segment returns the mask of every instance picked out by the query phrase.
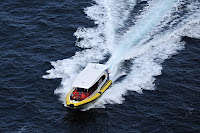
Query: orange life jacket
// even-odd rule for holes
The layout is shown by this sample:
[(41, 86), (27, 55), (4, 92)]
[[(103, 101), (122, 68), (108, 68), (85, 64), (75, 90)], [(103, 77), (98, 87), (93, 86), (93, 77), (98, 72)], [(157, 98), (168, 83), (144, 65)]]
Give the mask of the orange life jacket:
[(75, 90), (74, 89), (73, 95), (77, 95), (79, 93)]
[(86, 96), (82, 91), (81, 95), (80, 100), (84, 100), (86, 97)]

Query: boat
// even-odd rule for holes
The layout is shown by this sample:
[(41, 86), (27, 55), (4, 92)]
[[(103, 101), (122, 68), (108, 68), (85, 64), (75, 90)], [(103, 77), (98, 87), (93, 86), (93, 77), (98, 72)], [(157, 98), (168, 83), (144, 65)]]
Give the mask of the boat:
[(72, 84), (72, 88), (68, 93), (66, 97), (66, 101), (67, 107), (75, 109), (84, 107), (86, 105), (99, 98), (109, 87), (112, 83), (112, 82), (109, 78), (109, 68), (107, 65), (95, 63), (88, 63), (86, 67), (81, 71)]

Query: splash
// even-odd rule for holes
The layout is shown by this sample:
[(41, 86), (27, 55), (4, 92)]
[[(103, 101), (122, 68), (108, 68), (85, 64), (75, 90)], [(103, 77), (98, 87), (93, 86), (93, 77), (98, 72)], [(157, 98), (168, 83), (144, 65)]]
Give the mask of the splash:
[[(42, 76), (45, 78), (62, 78), (61, 86), (55, 90), (55, 94), (58, 94), (61, 101), (65, 104), (65, 98), (71, 87), (72, 82), (81, 70), (86, 66), (88, 62), (96, 62), (104, 60), (110, 55), (109, 60), (105, 64), (111, 65), (111, 77), (114, 83), (96, 102), (88, 106), (85, 110), (92, 108), (103, 107), (107, 104), (111, 104), (116, 103), (121, 104), (124, 100), (123, 95), (126, 95), (127, 91), (134, 91), (142, 93), (142, 90), (154, 90), (155, 88), (154, 82), (156, 79), (155, 77), (161, 74), (162, 68), (161, 63), (184, 48), (184, 42), (181, 41), (182, 36), (188, 36), (196, 38), (200, 38), (200, 11), (200, 4), (197, 2), (190, 3), (186, 1), (168, 0), (149, 1), (145, 4), (140, 6), (141, 8), (137, 14), (136, 6), (138, 6), (141, 1), (131, 0), (120, 0), (117, 2), (113, 0), (95, 0), (96, 4), (85, 9), (85, 13), (87, 14), (88, 18), (93, 20), (98, 26), (94, 28), (79, 28), (74, 34), (77, 38), (81, 38), (81, 41), (76, 43), (76, 46), (83, 48), (91, 48), (76, 53), (73, 57), (67, 59), (51, 62), (53, 69), (47, 71), (48, 75)], [(131, 18), (136, 11), (134, 19)], [(129, 61), (128, 65), (123, 62)], [(118, 79), (123, 76), (121, 80)]]
[(138, 44), (145, 36), (147, 34), (152, 30), (153, 30), (158, 23), (166, 16), (173, 7), (175, 0), (164, 1), (160, 0), (150, 8), (149, 9), (147, 13), (145, 14), (141, 20), (138, 20), (138, 23), (132, 27), (121, 37), (121, 41), (119, 42), (119, 46), (113, 54), (112, 58), (110, 59), (109, 63), (111, 66), (115, 65), (116, 62), (119, 62), (121, 57), (126, 56), (126, 52), (132, 47)]

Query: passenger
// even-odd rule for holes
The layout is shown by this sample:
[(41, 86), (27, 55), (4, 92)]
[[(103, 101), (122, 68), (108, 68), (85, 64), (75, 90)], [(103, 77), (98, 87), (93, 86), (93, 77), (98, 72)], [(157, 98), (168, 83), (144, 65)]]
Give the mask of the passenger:
[(89, 92), (86, 92), (85, 95), (87, 97), (90, 95)]
[(77, 95), (79, 93), (75, 90), (74, 89), (73, 95)]
[(80, 95), (81, 95), (81, 88), (78, 88), (77, 90)]
[(75, 100), (77, 98), (75, 97), (78, 93), (75, 89), (70, 97), (70, 100)]
[(76, 95), (76, 101), (80, 101), (80, 95)]
[(72, 97), (71, 101), (72, 100), (78, 101), (80, 98), (79, 91), (78, 93), (77, 89), (75, 89), (72, 94), (73, 94)]
[(81, 95), (80, 100), (84, 100), (86, 97), (86, 96), (82, 91)]

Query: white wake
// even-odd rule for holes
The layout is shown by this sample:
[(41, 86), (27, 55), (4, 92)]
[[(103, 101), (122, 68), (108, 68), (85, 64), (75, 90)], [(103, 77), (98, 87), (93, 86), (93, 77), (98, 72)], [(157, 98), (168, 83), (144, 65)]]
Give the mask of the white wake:
[[(74, 34), (77, 38), (81, 38), (81, 42), (76, 42), (76, 46), (83, 48), (90, 48), (76, 53), (73, 57), (66, 59), (50, 62), (54, 68), (46, 72), (49, 74), (42, 76), (49, 79), (58, 78), (62, 78), (61, 85), (55, 90), (55, 94), (58, 94), (61, 101), (65, 104), (65, 98), (71, 87), (72, 82), (80, 71), (86, 66), (88, 62), (96, 62), (101, 61), (109, 57), (109, 60), (104, 63), (109, 65), (111, 69), (111, 78), (114, 82), (112, 86), (94, 103), (87, 107), (85, 110), (92, 108), (105, 107), (104, 104), (122, 103), (124, 99), (122, 95), (126, 95), (128, 90), (142, 93), (142, 90), (155, 90), (154, 82), (157, 76), (162, 73), (162, 67), (161, 63), (184, 48), (184, 42), (181, 41), (182, 36), (187, 36), (195, 38), (200, 38), (200, 3), (196, 1), (190, 3), (186, 1), (174, 0), (154, 0), (148, 1), (146, 5), (140, 10), (132, 20), (133, 13), (138, 3), (134, 0), (95, 0), (96, 4), (85, 9), (85, 13), (87, 14), (88, 18), (93, 20), (98, 26), (94, 28), (79, 28)], [(128, 60), (130, 65), (124, 65), (124, 60)], [(120, 76), (124, 76), (124, 78), (115, 82)]]

